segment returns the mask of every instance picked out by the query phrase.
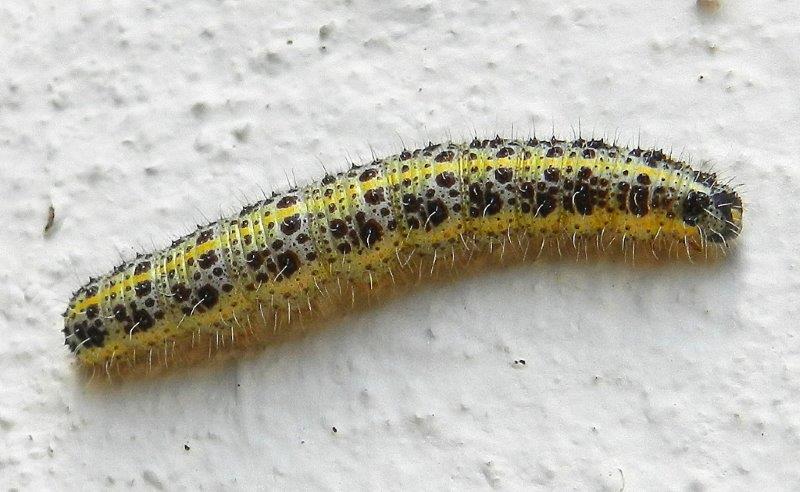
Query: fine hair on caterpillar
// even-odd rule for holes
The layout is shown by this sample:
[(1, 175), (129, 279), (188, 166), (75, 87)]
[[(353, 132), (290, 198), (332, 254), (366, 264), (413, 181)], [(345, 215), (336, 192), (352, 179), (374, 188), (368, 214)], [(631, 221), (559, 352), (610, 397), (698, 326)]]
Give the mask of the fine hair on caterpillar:
[(625, 147), (599, 139), (507, 139), (499, 137), (432, 144), (368, 162), (300, 187), (293, 187), (245, 207), (239, 213), (202, 226), (163, 249), (128, 260), (107, 274), (90, 280), (74, 294), (65, 313), (64, 341), (88, 372), (106, 375), (152, 373), (221, 357), (293, 336), (289, 326), (316, 326), (340, 313), (422, 281), (448, 279), (469, 270), (471, 274), (504, 265), (540, 259), (619, 257), (629, 263), (643, 264), (679, 259), (694, 262), (722, 256), (742, 230), (742, 201), (737, 191), (710, 172), (700, 171), (660, 150)]

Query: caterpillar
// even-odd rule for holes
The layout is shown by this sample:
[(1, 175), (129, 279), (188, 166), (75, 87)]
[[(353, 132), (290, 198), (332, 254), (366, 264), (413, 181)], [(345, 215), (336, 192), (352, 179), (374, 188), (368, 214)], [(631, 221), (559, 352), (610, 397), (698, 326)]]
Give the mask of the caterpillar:
[(190, 361), (269, 340), (299, 317), (325, 311), (324, 307), (356, 303), (357, 297), (386, 285), (408, 283), (409, 279), (472, 262), (475, 258), (539, 256), (544, 250), (571, 248), (578, 252), (619, 250), (635, 254), (637, 244), (654, 257), (705, 257), (710, 252), (724, 252), (741, 231), (743, 206), (737, 191), (712, 173), (698, 170), (660, 150), (625, 147), (599, 139), (509, 139), (497, 138), (430, 144), (325, 176), (318, 182), (277, 193), (242, 209), (238, 214), (200, 227), (160, 251), (141, 255), (90, 281), (74, 293), (64, 314), (65, 343), (85, 368), (123, 371), (166, 366), (179, 359)]

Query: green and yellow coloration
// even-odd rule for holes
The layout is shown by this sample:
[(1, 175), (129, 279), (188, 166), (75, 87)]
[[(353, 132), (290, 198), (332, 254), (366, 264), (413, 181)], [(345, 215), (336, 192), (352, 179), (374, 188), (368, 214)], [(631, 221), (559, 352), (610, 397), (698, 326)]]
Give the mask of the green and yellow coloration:
[(180, 358), (193, 359), (190, 354), (247, 345), (254, 340), (264, 341), (305, 312), (315, 313), (340, 295), (354, 301), (357, 292), (413, 277), (402, 272), (427, 270), (475, 256), (511, 252), (524, 259), (531, 248), (536, 255), (551, 243), (560, 252), (562, 243), (583, 250), (593, 243), (603, 252), (614, 242), (624, 250), (644, 243), (655, 256), (659, 250), (670, 256), (707, 252), (712, 244), (722, 249), (741, 232), (742, 200), (732, 188), (717, 181), (716, 175), (697, 171), (657, 150), (623, 148), (600, 140), (511, 140), (499, 138), (462, 143), (433, 144), (324, 177), (320, 182), (281, 193), (245, 208), (236, 216), (219, 220), (173, 242), (169, 248), (137, 258), (88, 283), (75, 293), (65, 314), (66, 343), (85, 367), (133, 367)]

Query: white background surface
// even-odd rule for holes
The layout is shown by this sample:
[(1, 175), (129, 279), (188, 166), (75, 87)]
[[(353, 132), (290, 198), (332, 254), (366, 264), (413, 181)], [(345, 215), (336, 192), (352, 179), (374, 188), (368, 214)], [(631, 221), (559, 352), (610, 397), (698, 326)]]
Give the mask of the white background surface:
[[(0, 485), (20, 489), (221, 489), (225, 488), (542, 489), (620, 490), (664, 490), (796, 489), (800, 483), (800, 345), (798, 334), (798, 198), (800, 194), (800, 7), (796, 1), (725, 1), (717, 14), (703, 16), (692, 1), (623, 1), (316, 1), (74, 2), (5, 0), (0, 10)], [(707, 161), (745, 185), (745, 228), (736, 254), (717, 266), (667, 265), (654, 271), (616, 264), (557, 263), (516, 268), (427, 290), (345, 318), (323, 332), (273, 348), (225, 369), (95, 392), (86, 391), (62, 342), (60, 316), (73, 289), (136, 252), (163, 246), (208, 218), (231, 212), (293, 176), (301, 182), (356, 159), (398, 151), (402, 146), (479, 134), (549, 132), (552, 126), (568, 138), (580, 119), (583, 132), (658, 145)], [(41, 233), (51, 202), (57, 218), (49, 236)]]

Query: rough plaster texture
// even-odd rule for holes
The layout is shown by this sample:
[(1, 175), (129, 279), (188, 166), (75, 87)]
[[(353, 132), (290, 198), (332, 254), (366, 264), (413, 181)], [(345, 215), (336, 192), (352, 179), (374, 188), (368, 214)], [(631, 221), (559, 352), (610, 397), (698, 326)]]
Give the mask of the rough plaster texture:
[[(0, 7), (0, 366), (0, 484), (7, 489), (389, 489), (730, 490), (790, 490), (800, 485), (800, 366), (797, 198), (800, 194), (800, 90), (800, 5), (793, 0), (725, 1), (717, 13), (703, 14), (693, 1), (557, 0), (515, 1), (211, 1), (77, 2), (5, 0)], [(358, 159), (437, 139), (495, 133), (559, 132), (568, 136), (579, 121), (583, 132), (673, 148), (696, 161), (709, 160), (745, 186), (745, 231), (736, 253), (717, 266), (668, 265), (651, 271), (620, 263), (563, 262), (515, 268), (415, 293), (338, 321), (332, 327), (219, 370), (93, 392), (85, 389), (60, 338), (61, 313), (71, 292), (90, 275), (105, 272), (123, 257), (164, 245), (206, 218), (233, 211), (265, 189), (308, 179)], [(56, 221), (47, 236), (41, 232), (51, 203)]]

